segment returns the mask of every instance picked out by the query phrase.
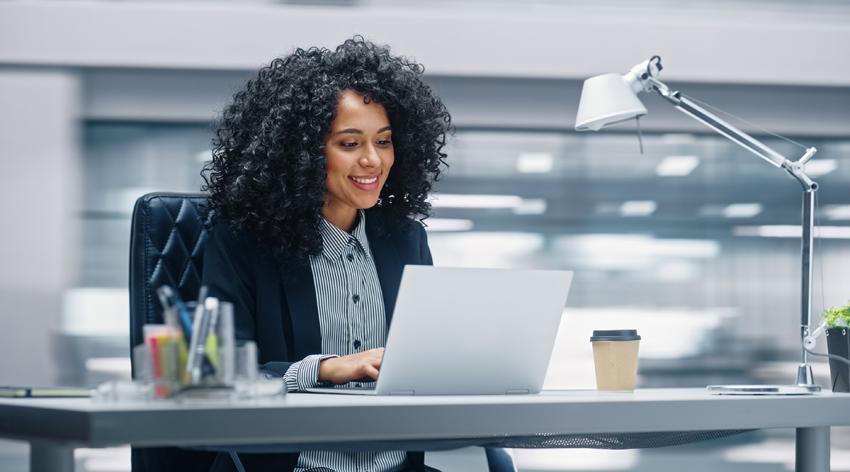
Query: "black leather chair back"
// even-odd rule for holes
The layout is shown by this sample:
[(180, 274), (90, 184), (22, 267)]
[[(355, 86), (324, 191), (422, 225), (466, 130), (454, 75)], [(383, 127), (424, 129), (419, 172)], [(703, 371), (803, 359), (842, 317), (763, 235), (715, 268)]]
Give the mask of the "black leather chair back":
[[(163, 323), (162, 310), (155, 290), (163, 284), (171, 285), (184, 300), (196, 300), (201, 281), (204, 246), (207, 240), (206, 223), (209, 217), (206, 207), (206, 196), (202, 194), (149, 193), (136, 200), (132, 218), (130, 249), (130, 349), (143, 342), (143, 325), (150, 323)], [(168, 448), (134, 448), (132, 452), (132, 471), (137, 472), (154, 472), (164, 470), (207, 471), (215, 457), (215, 453)]]
[(207, 240), (207, 231), (205, 225), (209, 216), (206, 210), (206, 196), (198, 194), (162, 193), (150, 193), (139, 198), (136, 202), (132, 218), (130, 253), (130, 349), (143, 342), (142, 325), (152, 323), (162, 323), (162, 309), (155, 290), (162, 285), (170, 285), (185, 300), (195, 300), (200, 287), (204, 246)]

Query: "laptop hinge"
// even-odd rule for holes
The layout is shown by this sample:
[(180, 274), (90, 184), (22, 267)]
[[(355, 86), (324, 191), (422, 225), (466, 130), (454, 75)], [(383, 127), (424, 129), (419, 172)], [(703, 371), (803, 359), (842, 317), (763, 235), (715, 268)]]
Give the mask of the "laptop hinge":
[(505, 394), (509, 395), (524, 394), (530, 394), (530, 390), (526, 388), (514, 388), (506, 390)]
[(409, 396), (411, 396), (415, 395), (415, 390), (398, 390), (396, 391), (392, 391), (388, 394), (390, 395)]

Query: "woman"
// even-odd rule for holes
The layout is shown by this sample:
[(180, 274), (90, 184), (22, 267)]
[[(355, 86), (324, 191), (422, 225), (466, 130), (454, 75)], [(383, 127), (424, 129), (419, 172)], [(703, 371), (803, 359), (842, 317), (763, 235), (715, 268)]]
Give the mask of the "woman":
[[(332, 51), (318, 48), (299, 49), (261, 69), (225, 110), (204, 175), (215, 220), (204, 256), (203, 282), (212, 295), (233, 303), (237, 338), (257, 340), (262, 372), (285, 382), (289, 392), (326, 384), (368, 389), (378, 377), (386, 335), (404, 264), (432, 264), (422, 220), (431, 208), (426, 199), (443, 163), (446, 134), (451, 132), (451, 119), (445, 107), (422, 80), (423, 67), (356, 36)], [(409, 458), (403, 451), (356, 452), (306, 451), (298, 455), (241, 455), (247, 470), (282, 470), (389, 471), (421, 466), (421, 454)]]

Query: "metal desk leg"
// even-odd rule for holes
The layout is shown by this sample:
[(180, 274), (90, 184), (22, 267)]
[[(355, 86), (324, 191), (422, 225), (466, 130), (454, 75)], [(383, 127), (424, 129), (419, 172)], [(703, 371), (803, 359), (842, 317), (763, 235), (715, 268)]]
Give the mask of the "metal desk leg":
[(55, 443), (34, 441), (30, 443), (30, 472), (46, 472), (50, 471), (63, 472), (74, 472), (74, 448), (66, 445)]
[(813, 427), (809, 428), (796, 428), (796, 472), (829, 472), (830, 468), (830, 427)]

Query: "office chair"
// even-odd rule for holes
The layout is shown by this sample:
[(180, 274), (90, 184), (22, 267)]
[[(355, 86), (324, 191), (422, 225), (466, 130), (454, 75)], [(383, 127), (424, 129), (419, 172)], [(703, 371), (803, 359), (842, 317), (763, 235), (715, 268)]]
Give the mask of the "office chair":
[[(203, 251), (207, 236), (205, 225), (207, 214), (205, 210), (206, 197), (200, 194), (152, 193), (141, 197), (136, 201), (132, 218), (130, 249), (130, 349), (143, 342), (143, 324), (163, 323), (162, 310), (155, 292), (163, 284), (171, 285), (184, 300), (196, 299), (201, 280)], [(165, 448), (132, 448), (132, 471), (137, 472), (155, 472), (163, 470), (173, 470), (207, 472), (215, 459), (215, 453), (169, 447)]]
[[(201, 282), (204, 247), (208, 237), (206, 227), (209, 216), (206, 206), (206, 196), (202, 194), (149, 193), (136, 200), (132, 218), (130, 250), (130, 349), (143, 342), (143, 324), (163, 323), (162, 310), (154, 291), (163, 284), (171, 285), (184, 300), (194, 300), (197, 296)], [(207, 472), (216, 458), (216, 453), (169, 447), (165, 448), (132, 448), (132, 471), (137, 472), (158, 472), (164, 470), (197, 471)], [(503, 449), (488, 448), (486, 452), (490, 472), (516, 472), (511, 456)]]

